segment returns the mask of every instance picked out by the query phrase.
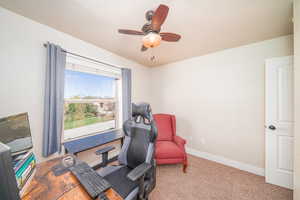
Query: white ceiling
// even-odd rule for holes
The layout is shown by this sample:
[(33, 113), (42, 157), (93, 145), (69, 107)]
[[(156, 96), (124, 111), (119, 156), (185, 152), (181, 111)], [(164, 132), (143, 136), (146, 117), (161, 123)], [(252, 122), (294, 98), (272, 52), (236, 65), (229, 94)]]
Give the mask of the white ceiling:
[[(160, 0), (50, 0), (0, 0), (1, 6), (27, 17), (84, 40), (122, 56), (148, 66), (155, 66), (206, 54), (220, 50), (239, 46), (292, 33), (292, 4), (293, 0)], [(140, 51), (141, 43), (141, 36), (122, 35), (117, 33), (117, 28), (132, 29), (139, 30), (146, 21), (144, 16), (146, 11), (150, 9), (156, 9), (160, 3), (164, 3), (170, 7), (169, 15), (161, 30), (165, 32), (174, 32), (182, 35), (182, 39), (176, 43), (163, 42), (159, 47), (149, 50), (144, 53)], [(155, 56), (155, 62), (150, 61), (150, 56)]]

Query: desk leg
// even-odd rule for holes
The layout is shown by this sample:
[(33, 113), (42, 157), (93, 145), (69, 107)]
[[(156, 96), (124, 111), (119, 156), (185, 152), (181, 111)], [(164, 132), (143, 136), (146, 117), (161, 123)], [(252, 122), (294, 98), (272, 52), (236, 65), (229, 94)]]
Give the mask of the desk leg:
[(121, 148), (123, 146), (124, 138), (123, 136), (121, 139)]
[(108, 166), (106, 165), (110, 163), (118, 160), (118, 156), (116, 156), (112, 158), (107, 160), (107, 164), (105, 164), (102, 162), (92, 167), (95, 171), (96, 170), (103, 167)]

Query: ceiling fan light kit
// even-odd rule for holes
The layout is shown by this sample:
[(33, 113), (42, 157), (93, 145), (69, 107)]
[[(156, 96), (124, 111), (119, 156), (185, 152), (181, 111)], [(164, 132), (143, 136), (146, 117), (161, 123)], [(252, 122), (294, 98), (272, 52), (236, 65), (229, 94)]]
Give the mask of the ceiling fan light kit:
[(180, 40), (181, 36), (177, 34), (173, 33), (160, 33), (161, 27), (165, 20), (168, 14), (169, 9), (168, 6), (161, 4), (155, 11), (151, 11), (151, 10), (146, 12), (146, 19), (148, 22), (142, 27), (141, 31), (130, 30), (124, 29), (119, 29), (118, 32), (122, 34), (137, 35), (145, 35), (142, 39), (143, 44), (141, 50), (141, 51), (145, 51), (149, 48), (153, 48), (159, 46), (162, 40), (164, 41), (171, 42), (176, 42)]
[(144, 46), (148, 48), (152, 48), (156, 47), (160, 45), (162, 37), (161, 39), (161, 37), (158, 33), (152, 32), (149, 33), (143, 37), (142, 41)]

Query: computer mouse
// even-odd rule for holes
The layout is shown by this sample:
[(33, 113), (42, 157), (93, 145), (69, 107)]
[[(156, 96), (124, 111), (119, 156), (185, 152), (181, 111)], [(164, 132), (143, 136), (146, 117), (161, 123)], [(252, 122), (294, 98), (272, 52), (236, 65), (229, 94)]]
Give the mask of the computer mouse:
[(69, 155), (65, 157), (62, 159), (62, 165), (67, 168), (74, 166), (76, 164), (76, 160), (73, 156)]

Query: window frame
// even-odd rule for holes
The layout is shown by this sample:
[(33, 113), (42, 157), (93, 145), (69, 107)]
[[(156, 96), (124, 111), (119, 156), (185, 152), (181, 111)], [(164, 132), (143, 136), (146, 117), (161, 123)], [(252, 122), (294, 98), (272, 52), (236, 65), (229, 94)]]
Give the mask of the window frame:
[[(115, 99), (114, 97), (116, 115), (115, 122), (115, 127), (117, 128), (112, 129), (102, 130), (89, 132), (87, 131), (74, 137), (69, 138), (65, 138), (64, 122), (63, 124), (61, 140), (63, 144), (64, 143), (69, 141), (76, 140), (88, 137), (113, 131), (117, 131), (122, 129), (122, 75), (121, 68), (117, 68), (112, 67), (90, 60), (67, 54), (65, 70), (69, 70), (86, 73), (93, 74), (110, 77), (115, 78), (114, 84), (117, 84), (114, 86), (115, 94)], [(65, 98), (64, 101), (65, 104)], [(64, 115), (63, 118), (64, 121)]]

